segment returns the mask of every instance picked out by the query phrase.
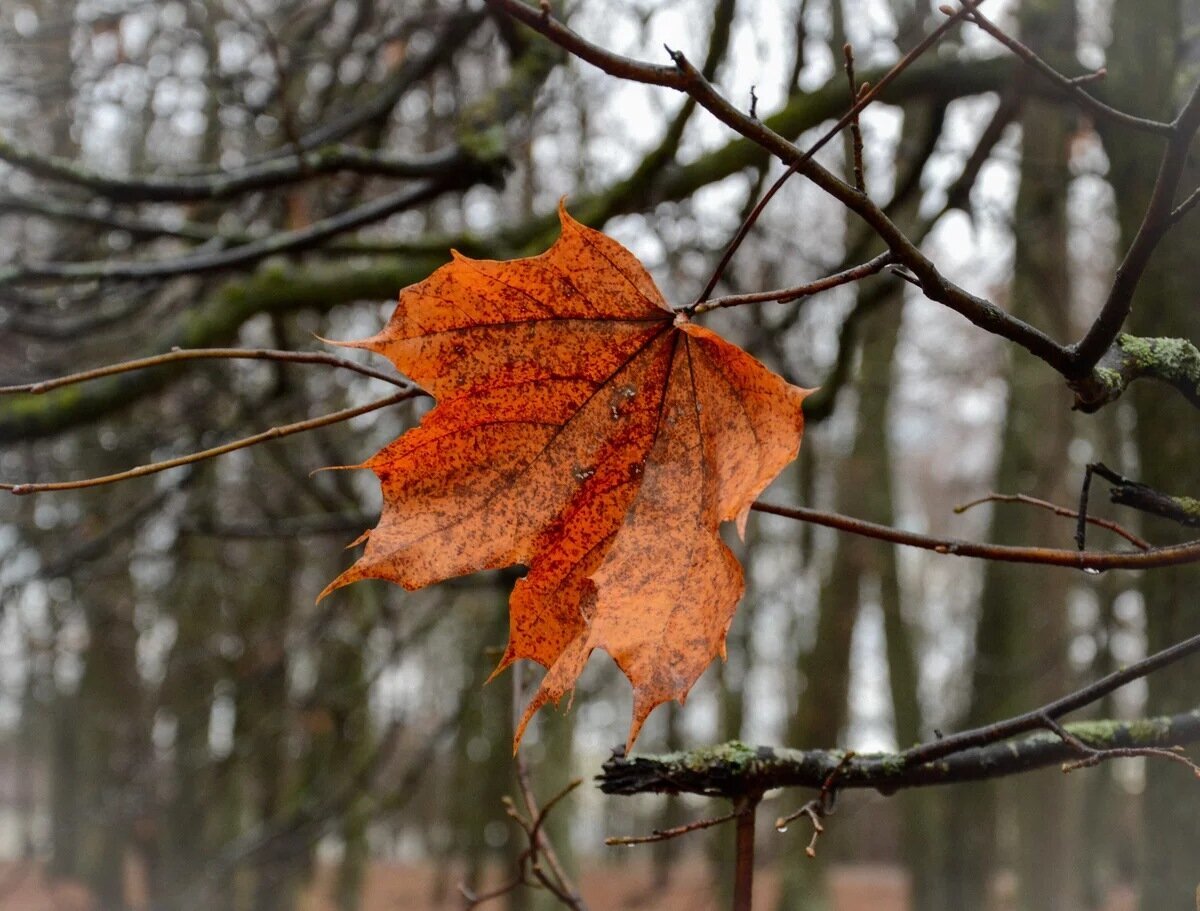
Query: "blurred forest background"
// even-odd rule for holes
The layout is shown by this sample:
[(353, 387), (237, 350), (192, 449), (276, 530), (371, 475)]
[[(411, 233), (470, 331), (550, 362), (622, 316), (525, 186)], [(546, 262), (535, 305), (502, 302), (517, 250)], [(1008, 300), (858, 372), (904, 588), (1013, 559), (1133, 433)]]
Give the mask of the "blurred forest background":
[[(313, 338), (356, 339), (378, 331), (400, 287), (422, 279), (455, 249), (497, 259), (542, 251), (556, 235), (555, 203), (632, 247), (676, 304), (695, 297), (741, 218), (781, 167), (671, 92), (617, 82), (470, 2), (423, 0), (0, 0), (0, 179), (0, 384), (28, 382), (184, 345), (332, 350)], [(123, 909), (461, 908), (457, 885), (499, 876), (523, 844), (500, 802), (512, 789), (510, 676), (482, 687), (506, 640), (509, 573), (472, 576), (416, 593), (364, 582), (314, 606), (315, 594), (353, 558), (341, 548), (376, 520), (378, 487), (370, 472), (310, 472), (361, 461), (420, 417), (420, 401), (114, 487), (0, 500), (0, 906)], [(750, 584), (730, 635), (728, 662), (711, 667), (685, 706), (656, 711), (637, 745), (646, 752), (738, 739), (794, 746), (886, 750), (1028, 709), (1200, 629), (1200, 570), (1085, 573), (957, 560), (755, 515), (741, 554)], [(1183, 397), (1149, 383), (1093, 417), (1072, 413), (1070, 392), (1050, 369), (885, 275), (799, 303), (737, 308), (706, 321), (813, 395), (804, 451), (768, 496), (921, 531), (1069, 548), (1074, 523), (1018, 504), (952, 508), (994, 490), (1074, 503), (1086, 462), (1097, 460), (1164, 489), (1195, 488), (1200, 425)], [(1145, 206), (1161, 148), (1154, 140), (1098, 124), (1037, 88), (1032, 76), (976, 27), (960, 26), (862, 115), (868, 188), (955, 279), (1065, 341), (1089, 323)], [(1063, 776), (1059, 771), (897, 795), (847, 794), (811, 862), (806, 825), (761, 835), (762, 908), (848, 908), (847, 871), (869, 871), (908, 903), (856, 907), (1075, 909), (1190, 907), (1200, 874), (1200, 786), (1179, 766), (1131, 760)], [(111, 473), (370, 401), (391, 387), (328, 366), (198, 360), (0, 402), (0, 479), (53, 480)], [(840, 47), (853, 43), (861, 79), (873, 80), (944, 17), (922, 0), (591, 0), (566, 4), (572, 27), (608, 48), (658, 62), (664, 41), (705, 65), (725, 94), (804, 146), (850, 105)], [(1200, 6), (1193, 0), (992, 0), (987, 12), (1070, 74), (1107, 67), (1099, 92), (1123, 110), (1168, 119), (1200, 71)], [(587, 783), (555, 810), (550, 829), (594, 907), (724, 907), (733, 834), (724, 828), (641, 849), (604, 848), (603, 839), (724, 811), (691, 799), (603, 797)], [(869, 240), (836, 203), (795, 177), (772, 203), (726, 274), (720, 293), (788, 286), (861, 260)], [(591, 664), (570, 713), (542, 712), (524, 747), (541, 797), (595, 771), (626, 734), (630, 686), (603, 655)], [(1163, 244), (1140, 291), (1133, 331), (1200, 339), (1200, 251), (1194, 217)], [(1109, 696), (1092, 715), (1127, 719), (1200, 706), (1196, 669), (1181, 666)], [(1178, 527), (1097, 506), (1158, 544), (1185, 537)], [(494, 904), (546, 909), (547, 895), (520, 889)], [(763, 819), (794, 810), (805, 794), (772, 795)], [(820, 160), (844, 170), (846, 148), (833, 142)]]

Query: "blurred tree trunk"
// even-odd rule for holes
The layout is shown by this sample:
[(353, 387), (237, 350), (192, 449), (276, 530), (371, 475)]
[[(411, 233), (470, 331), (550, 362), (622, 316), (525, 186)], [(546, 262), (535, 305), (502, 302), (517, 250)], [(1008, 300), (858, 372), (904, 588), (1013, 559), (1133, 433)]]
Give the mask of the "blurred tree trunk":
[[(327, 731), (319, 727), (322, 749), (310, 748), (310, 758), (315, 754), (323, 761), (316, 763), (309, 759), (310, 776), (300, 797), (311, 802), (336, 788), (343, 789), (346, 771), (360, 769), (377, 747), (370, 711), (370, 681), (365, 660), (368, 636), (379, 619), (379, 586), (361, 586), (351, 595), (351, 615), (346, 622), (349, 635), (330, 635), (322, 656), (322, 667), (314, 694), (331, 723)], [(368, 859), (367, 833), (369, 793), (361, 793), (354, 796), (342, 813), (339, 829), (342, 843), (342, 858), (338, 868), (334, 896), (339, 911), (355, 911), (359, 908)]]
[[(530, 771), (534, 791), (540, 807), (563, 790), (574, 776), (573, 745), (576, 714), (570, 711), (550, 711), (540, 720), (540, 760), (531, 764)], [(554, 812), (546, 818), (544, 828), (563, 867), (578, 885), (577, 868), (571, 836), (572, 809), (577, 798), (574, 794), (555, 806)], [(523, 890), (513, 896), (511, 908), (526, 911), (561, 911), (563, 905), (547, 890)], [(523, 833), (514, 833), (513, 837), (524, 839)]]
[[(1117, 0), (1108, 66), (1114, 86), (1122, 86), (1112, 101), (1123, 109), (1168, 119), (1200, 76), (1196, 47), (1179, 40), (1200, 27), (1200, 14), (1193, 0)], [(1192, 907), (1200, 875), (1200, 792), (1191, 776), (1148, 763), (1143, 819), (1142, 908), (1149, 909)], [(1142, 464), (1139, 480), (1169, 492), (1196, 496), (1200, 483), (1197, 456), (1200, 446), (1195, 409), (1172, 391), (1150, 382), (1135, 385), (1130, 393), (1137, 409), (1137, 440)], [(1156, 251), (1135, 298), (1130, 332), (1200, 340), (1200, 317), (1194, 293), (1200, 273), (1194, 213), (1170, 233)], [(1148, 651), (1155, 651), (1200, 631), (1200, 568), (1192, 566), (1145, 574), (1141, 583), (1145, 601)], [(1118, 203), (1122, 251), (1128, 246), (1140, 222), (1157, 173), (1162, 141), (1117, 130), (1104, 134)], [(1195, 665), (1180, 665), (1149, 677), (1149, 715), (1195, 708), (1199, 701)], [(1151, 540), (1164, 542), (1181, 538), (1179, 527), (1148, 517), (1144, 527)], [(1200, 182), (1200, 167), (1194, 158), (1181, 184), (1185, 194)]]
[[(507, 612), (502, 591), (496, 584), (483, 583), (474, 594), (459, 598), (454, 610), (474, 634), (467, 636), (461, 648), (466, 663), (463, 686), (462, 716), (453, 753), (457, 763), (450, 816), (455, 831), (458, 853), (466, 865), (460, 881), (471, 891), (483, 890), (489, 862), (514, 857), (523, 847), (522, 836), (505, 814), (502, 799), (507, 796), (517, 797), (511, 759), (512, 739), (512, 682), (508, 674), (524, 673), (525, 667), (513, 667), (500, 679), (484, 686), (502, 651), (507, 632)], [(501, 831), (508, 836), (502, 849), (496, 838)], [(499, 873), (504, 878), (512, 874), (507, 865)]]
[[(862, 537), (838, 536), (830, 573), (821, 585), (816, 636), (812, 650), (802, 657), (800, 665), (804, 688), (788, 729), (787, 744), (800, 748), (831, 748), (840, 744), (849, 714), (850, 654), (854, 631), (859, 619), (864, 587), (877, 580), (884, 616), (899, 617), (899, 604), (884, 605), (882, 599), (899, 596), (894, 549)], [(899, 326), (898, 313), (891, 307), (869, 321), (864, 333), (859, 378), (859, 412), (851, 454), (838, 465), (837, 511), (890, 525), (892, 513), (887, 417), (891, 367)], [(795, 859), (786, 867), (780, 909), (823, 907), (815, 902), (817, 872), (800, 854), (804, 841), (797, 838)], [(822, 847), (827, 855), (837, 840), (828, 837)]]
[[(753, 660), (753, 637), (761, 594), (754, 580), (754, 560), (765, 553), (760, 547), (763, 537), (759, 526), (752, 521), (747, 527), (745, 553), (749, 556), (746, 565), (746, 593), (727, 636), (726, 647), (726, 660), (717, 664), (718, 684), (718, 725), (717, 742), (741, 739), (744, 735), (746, 687)], [(718, 894), (718, 907), (730, 906), (733, 896), (733, 872), (736, 861), (736, 832), (734, 826), (717, 826), (708, 838), (707, 855), (711, 879)], [(661, 822), (668, 826), (683, 824), (688, 818), (685, 805), (676, 797), (672, 797), (670, 808), (665, 810)], [(673, 732), (669, 727), (668, 750), (683, 748), (681, 742), (670, 743)], [(687, 839), (676, 839), (658, 844), (686, 846), (682, 844)]]
[(139, 743), (139, 689), (136, 649), (137, 636), (132, 617), (132, 598), (127, 578), (96, 586), (99, 596), (88, 605), (90, 642), (80, 692), (86, 695), (86, 724), (81, 748), (84, 759), (80, 772), (83, 811), (81, 873), (102, 908), (124, 908), (124, 863), (131, 833), (132, 815), (137, 804), (138, 770), (144, 755)]
[[(670, 839), (653, 843), (650, 847), (652, 871), (652, 894), (659, 894), (669, 886), (672, 869), (680, 854), (680, 844), (678, 839)], [(674, 702), (663, 707), (665, 726), (661, 749), (666, 753), (684, 749), (681, 726), (682, 707)], [(684, 823), (683, 803), (678, 795), (667, 795), (661, 801), (654, 829), (668, 829)]]
[[(50, 714), (50, 823), (52, 854), (50, 869), (52, 875), (64, 877), (81, 876), (80, 853), (83, 818), (81, 811), (81, 738), (84, 718), (81, 712), (82, 695), (79, 690), (65, 691), (56, 686), (51, 697)], [(51, 85), (58, 83), (70, 87), (74, 66), (70, 46), (72, 29), (65, 29), (57, 39), (49, 41), (42, 54), (33, 55), (25, 62), (35, 75)], [(70, 103), (65, 100), (60, 108), (43, 111), (43, 122), (49, 125), (50, 133), (49, 149), (56, 155), (71, 156), (78, 150), (70, 134), (73, 120)], [(38, 15), (50, 18), (60, 17), (67, 21), (74, 21), (76, 1), (70, 0), (61, 3), (43, 0), (37, 6)], [(56, 616), (52, 621), (52, 632), (56, 637), (59, 632)], [(49, 680), (53, 684), (53, 669)]]
[[(829, 577), (821, 585), (816, 637), (812, 650), (800, 660), (800, 673), (804, 686), (796, 713), (789, 724), (788, 745), (826, 749), (839, 743), (848, 719), (852, 640), (866, 589), (877, 588), (884, 629), (889, 684), (897, 742), (903, 746), (920, 738), (919, 669), (910, 627), (903, 614), (895, 549), (864, 538), (838, 536)], [(857, 383), (858, 411), (851, 453), (838, 467), (837, 508), (840, 512), (892, 525), (894, 516), (888, 419), (893, 363), (901, 324), (902, 286), (897, 286), (863, 325)], [(914, 895), (921, 900), (930, 882), (932, 834), (928, 818), (929, 796), (915, 793), (900, 798), (905, 859), (914, 879)], [(913, 150), (921, 147), (932, 118), (927, 110), (908, 110), (905, 117), (896, 162), (896, 186), (904, 173), (925, 163), (912, 157)], [(808, 907), (818, 889), (807, 866), (798, 857), (785, 874), (780, 908)], [(915, 203), (901, 205), (893, 216), (902, 227), (914, 219)]]
[[(237, 661), (235, 745), (246, 753), (238, 758), (239, 774), (245, 778), (246, 809), (256, 823), (269, 826), (284, 814), (294, 770), (286, 746), (293, 720), (287, 688), (288, 662), (287, 636), (293, 596), (291, 567), (296, 564), (293, 542), (283, 542), (269, 548), (267, 558), (244, 578), (245, 596), (237, 606), (242, 653)], [(252, 911), (282, 911), (291, 907), (297, 885), (294, 867), (303, 860), (304, 848), (285, 835), (252, 854), (244, 868), (253, 881)]]
[(78, 692), (64, 692), (60, 689), (54, 694), (50, 712), (51, 733), (49, 758), (50, 766), (50, 835), (52, 854), (49, 871), (53, 877), (74, 877), (79, 875), (80, 789), (80, 745), (81, 721), (79, 707), (81, 697)]
[[(168, 603), (179, 605), (172, 613), (177, 631), (158, 698), (162, 717), (173, 725), (167, 795), (162, 804), (159, 827), (160, 859), (152, 885), (152, 893), (167, 911), (184, 907), (184, 889), (195, 877), (197, 865), (217, 851), (220, 835), (215, 812), (223, 803), (218, 794), (213, 755), (210, 750), (209, 731), (213, 702), (221, 677), (221, 661), (210, 653), (213, 638), (224, 638), (223, 620), (214, 614), (214, 605), (221, 605), (220, 575), (210, 570), (220, 564), (221, 546), (215, 539), (185, 537), (177, 548), (175, 573), (165, 593)], [(207, 489), (212, 472), (206, 470), (194, 483), (188, 500), (198, 512), (202, 492)], [(210, 907), (220, 907), (207, 891), (201, 900)]]
[[(1078, 843), (1071, 784), (1057, 771), (1034, 773), (1014, 782), (962, 786), (952, 801), (947, 908), (986, 908), (991, 877), (1007, 866), (1017, 874), (1020, 908), (1060, 911), (1077, 907), (1079, 879), (1075, 853)], [(1067, 594), (1073, 579), (1065, 571), (989, 562), (985, 568), (976, 641), (970, 706), (963, 724), (970, 726), (992, 722), (1057, 697), (1069, 688)], [(1016, 242), (1010, 311), (1062, 339), (1070, 336), (1067, 203), (1070, 118), (1061, 108), (1029, 100), (1023, 110), (1021, 172), (1013, 232)], [(1057, 502), (1072, 499), (1068, 452), (1073, 430), (1059, 379), (1022, 351), (1012, 350), (1008, 398), (995, 489), (1004, 493), (1023, 493)], [(1021, 9), (1021, 32), (1037, 50), (1057, 59), (1068, 59), (1075, 46), (1074, 6), (1065, 0), (1024, 0)], [(996, 505), (988, 540), (1007, 545), (1045, 540), (1049, 529), (1066, 543), (1071, 529), (1041, 512), (1015, 505)], [(1014, 823), (1020, 840), (1001, 838), (1006, 819)], [(1047, 418), (1048, 403), (1056, 403), (1061, 413)]]

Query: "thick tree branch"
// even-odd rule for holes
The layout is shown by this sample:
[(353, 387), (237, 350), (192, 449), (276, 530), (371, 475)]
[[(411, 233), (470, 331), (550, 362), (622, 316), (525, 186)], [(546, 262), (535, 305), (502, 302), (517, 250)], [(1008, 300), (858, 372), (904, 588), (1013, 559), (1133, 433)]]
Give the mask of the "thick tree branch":
[[(618, 754), (608, 761), (599, 780), (606, 793), (693, 793), (734, 797), (778, 787), (803, 786), (826, 790), (835, 775), (837, 787), (874, 788), (888, 794), (902, 788), (997, 778), (1057, 763), (1092, 765), (1109, 758), (1160, 753), (1179, 744), (1200, 740), (1200, 708), (1176, 716), (1128, 722), (1097, 721), (1061, 726), (1058, 718), (1099, 700), (1121, 686), (1151, 674), (1200, 651), (1199, 634), (1039, 708), (1004, 721), (922, 744), (900, 753), (859, 756), (836, 750), (802, 751), (764, 747), (752, 748), (736, 742), (688, 753), (628, 758)], [(1010, 738), (1038, 730), (1050, 731), (1014, 741)]]
[[(844, 751), (751, 747), (735, 742), (684, 753), (626, 757), (618, 755), (606, 762), (598, 779), (601, 790), (608, 794), (683, 793), (727, 797), (784, 787), (820, 788), (836, 770), (838, 788), (874, 789), (888, 794), (901, 789), (1001, 778), (1080, 759), (1079, 749), (1052, 732), (1042, 732), (1024, 738), (977, 747), (928, 764), (906, 767), (900, 754), (863, 754), (847, 759)], [(1200, 708), (1187, 713), (1128, 722), (1114, 721), (1077, 722), (1063, 727), (1085, 745), (1100, 751), (1168, 747), (1200, 741)]]

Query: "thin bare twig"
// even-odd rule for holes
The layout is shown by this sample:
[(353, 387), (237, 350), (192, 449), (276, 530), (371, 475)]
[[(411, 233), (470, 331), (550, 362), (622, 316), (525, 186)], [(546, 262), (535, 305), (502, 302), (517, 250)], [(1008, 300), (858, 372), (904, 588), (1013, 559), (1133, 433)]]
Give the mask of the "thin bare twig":
[(653, 830), (650, 834), (638, 836), (613, 836), (605, 838), (604, 843), (608, 846), (628, 846), (646, 844), (670, 840), (694, 832), (717, 826), (737, 819), (740, 814), (735, 810), (721, 816), (701, 819), (670, 828)]
[(754, 303), (771, 302), (786, 303), (865, 278), (880, 272), (892, 262), (893, 256), (889, 251), (859, 265), (809, 283), (789, 288), (715, 298), (684, 308), (683, 312), (695, 315), (717, 309)]
[(1134, 552), (1108, 551), (1082, 551), (1026, 546), (998, 545), (931, 536), (870, 522), (836, 513), (800, 507), (783, 507), (758, 501), (750, 507), (756, 511), (820, 525), (890, 543), (930, 550), (941, 554), (1006, 562), (1070, 567), (1082, 570), (1145, 569), (1200, 562), (1200, 540)]
[[(863, 160), (863, 138), (859, 118), (856, 114), (850, 122), (854, 185), (859, 191), (865, 193), (865, 172)], [(856, 83), (853, 50), (851, 44), (847, 43), (843, 46), (844, 62), (851, 98), (856, 101), (869, 90), (869, 86), (865, 84), (860, 88)]]
[[(1008, 503), (1019, 503), (1033, 506), (1048, 510), (1061, 517), (1079, 519), (1081, 515), (1080, 511), (1061, 506), (1045, 500), (1022, 494), (1007, 495), (995, 493), (991, 493), (987, 495), (954, 507), (954, 513), (961, 514), (979, 505), (991, 502)], [(1086, 523), (1107, 529), (1122, 537), (1143, 551), (1152, 549), (1152, 545), (1140, 537), (1113, 521), (1089, 515), (1085, 515)]]
[(258, 434), (188, 455), (140, 466), (114, 474), (72, 481), (22, 484), (0, 483), (0, 490), (6, 490), (15, 495), (90, 488), (132, 479), (191, 464), (262, 443), (338, 423), (425, 394), (413, 387), (393, 395), (364, 405), (346, 409), (316, 418), (277, 427)]
[(804, 853), (810, 858), (815, 858), (817, 842), (825, 830), (822, 820), (832, 814), (836, 808), (837, 789), (836, 784), (839, 777), (850, 765), (857, 754), (852, 751), (847, 751), (841, 760), (828, 775), (822, 783), (817, 796), (792, 813), (776, 820), (775, 827), (780, 832), (786, 831), (789, 823), (802, 816), (807, 816), (812, 823), (813, 833)]
[(1098, 748), (1089, 746), (1051, 717), (1047, 716), (1043, 720), (1043, 725), (1085, 757), (1081, 759), (1063, 763), (1061, 767), (1064, 774), (1083, 768), (1092, 767), (1113, 758), (1161, 758), (1181, 764), (1190, 769), (1196, 777), (1200, 779), (1200, 767), (1185, 755), (1181, 746), (1171, 748), (1151, 747), (1132, 747)]
[(1169, 218), (1170, 223), (1174, 224), (1179, 221), (1189, 213), (1200, 201), (1200, 187), (1197, 187), (1170, 213)]
[(38, 395), (62, 387), (128, 372), (151, 368), (179, 361), (210, 359), (247, 359), (323, 365), (342, 368), (407, 389), (412, 385), (396, 376), (330, 354), (318, 352), (300, 352), (269, 349), (209, 348), (189, 349), (175, 348), (169, 352), (92, 369), (48, 380), (0, 387), (0, 395), (22, 393)]
[[(522, 814), (511, 797), (504, 798), (507, 814), (519, 824), (526, 834), (528, 845), (517, 857), (515, 873), (506, 883), (484, 894), (473, 894), (463, 883), (458, 886), (468, 909), (489, 900), (507, 895), (522, 886), (539, 886), (546, 889), (561, 903), (574, 911), (588, 911), (578, 890), (567, 875), (543, 829), (543, 825), (550, 811), (580, 784), (581, 780), (574, 780), (539, 809), (531, 784), (528, 767), (523, 755), (518, 748), (514, 758), (519, 791), (526, 812)], [(519, 718), (524, 704), (523, 672), (518, 668), (513, 672), (512, 693), (513, 718)], [(540, 858), (545, 859), (550, 870), (543, 869)]]
[[(979, 4), (986, 0), (965, 0), (963, 8), (955, 13), (908, 52), (869, 89), (854, 100), (856, 92), (851, 88), (852, 107), (797, 160), (792, 162), (745, 218), (727, 247), (708, 282), (695, 303), (700, 304), (708, 299), (726, 270), (733, 256), (769, 202), (793, 174), (800, 172), (827, 143), (849, 124), (856, 121), (859, 115), (885, 88)], [(590, 57), (583, 57), (594, 64), (603, 66)], [(505, 3), (506, 10), (513, 15), (509, 4)], [(682, 86), (670, 86), (684, 90)], [(552, 40), (559, 40), (551, 35)]]
[(956, 753), (1002, 740), (1045, 727), (1045, 719), (1055, 719), (1097, 701), (1117, 689), (1135, 680), (1143, 678), (1200, 651), (1200, 633), (1151, 655), (1074, 692), (1036, 709), (1003, 721), (944, 737), (938, 740), (911, 748), (901, 754), (903, 767), (910, 767), (930, 763)]

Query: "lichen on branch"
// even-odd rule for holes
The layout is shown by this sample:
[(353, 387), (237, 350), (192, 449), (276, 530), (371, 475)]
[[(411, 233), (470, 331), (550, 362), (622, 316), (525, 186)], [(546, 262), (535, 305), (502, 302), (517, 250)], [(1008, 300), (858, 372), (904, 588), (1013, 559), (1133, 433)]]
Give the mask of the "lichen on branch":
[[(607, 761), (597, 779), (600, 789), (608, 794), (686, 793), (733, 798), (783, 787), (822, 788), (834, 773), (838, 788), (873, 789), (887, 794), (901, 789), (997, 778), (1080, 759), (1079, 748), (1053, 732), (1043, 731), (1018, 739), (987, 744), (919, 765), (906, 764), (903, 753), (862, 754), (849, 757), (842, 750), (803, 750), (769, 747), (753, 747), (737, 742), (680, 753), (626, 757), (619, 752)], [(1178, 715), (1130, 721), (1085, 721), (1063, 726), (1066, 731), (1086, 746), (1099, 751), (1170, 747), (1200, 740), (1200, 709)]]
[(1200, 408), (1200, 351), (1187, 339), (1166, 337), (1150, 338), (1121, 334), (1088, 376), (1071, 384), (1076, 396), (1076, 408), (1090, 414), (1120, 397), (1134, 380), (1145, 377), (1157, 379), (1174, 387), (1195, 406)]

